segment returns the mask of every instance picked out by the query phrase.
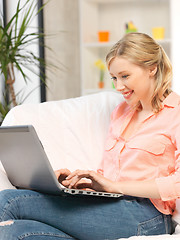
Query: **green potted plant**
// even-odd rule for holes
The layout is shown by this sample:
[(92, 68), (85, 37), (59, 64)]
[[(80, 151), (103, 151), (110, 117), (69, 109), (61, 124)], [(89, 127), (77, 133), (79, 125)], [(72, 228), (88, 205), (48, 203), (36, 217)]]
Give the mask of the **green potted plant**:
[(105, 65), (101, 59), (97, 59), (99, 60), (95, 61), (95, 65), (100, 71), (100, 73), (98, 85), (99, 88), (104, 88), (104, 78), (106, 66)]
[(26, 83), (30, 80), (28, 76), (24, 70), (28, 69), (33, 72), (39, 76), (41, 75), (40, 72), (34, 72), (32, 66), (39, 66), (40, 63), (45, 66), (45, 61), (37, 56), (28, 48), (33, 42), (38, 40), (44, 36), (44, 34), (35, 29), (29, 33), (27, 33), (27, 29), (29, 29), (32, 19), (43, 9), (44, 4), (39, 10), (37, 6), (37, 1), (31, 0), (27, 0), (25, 4), (21, 6), (21, 0), (18, 0), (17, 7), (15, 13), (7, 23), (4, 27), (2, 23), (0, 25), (0, 63), (1, 77), (0, 81), (4, 81), (4, 89), (2, 93), (3, 97), (3, 101), (0, 104), (0, 117), (1, 121), (2, 121), (10, 109), (15, 106), (23, 102), (17, 102), (17, 95), (14, 90), (15, 74), (14, 75), (15, 68), (19, 71), (23, 78)]

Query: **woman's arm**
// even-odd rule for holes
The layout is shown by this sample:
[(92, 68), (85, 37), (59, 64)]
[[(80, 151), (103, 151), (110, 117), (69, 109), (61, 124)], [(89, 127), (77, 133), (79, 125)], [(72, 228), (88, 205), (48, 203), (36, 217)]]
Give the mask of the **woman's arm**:
[[(97, 173), (93, 171), (90, 171), (76, 170), (67, 177), (63, 182), (66, 185), (70, 188), (72, 188), (76, 187), (77, 182), (81, 180), (82, 178), (86, 178), (91, 180), (91, 184), (88, 183), (87, 187), (97, 191), (102, 191), (116, 193), (121, 193), (125, 195), (148, 198), (153, 198), (160, 199), (160, 195), (158, 191), (158, 188), (156, 184), (155, 180), (141, 181), (126, 181), (116, 182), (112, 181)], [(86, 187), (85, 184), (84, 187)]]
[(155, 181), (156, 180), (149, 180), (145, 181), (131, 181), (115, 182), (114, 185), (116, 185), (115, 188), (118, 192), (118, 190), (125, 195), (135, 196), (137, 197), (150, 198), (159, 199), (161, 198), (158, 189), (157, 185)]

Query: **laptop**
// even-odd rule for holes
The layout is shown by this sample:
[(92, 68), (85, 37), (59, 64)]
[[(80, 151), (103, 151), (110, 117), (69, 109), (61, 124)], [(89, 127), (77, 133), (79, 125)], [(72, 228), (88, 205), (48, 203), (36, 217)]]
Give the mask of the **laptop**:
[(63, 194), (86, 195), (106, 197), (113, 197), (117, 198), (122, 196), (122, 194), (111, 193), (105, 192), (99, 192), (87, 190), (75, 189), (70, 189), (65, 187), (61, 184), (58, 181), (50, 163), (42, 145), (39, 139), (34, 127), (31, 125), (24, 125), (22, 126), (6, 126), (0, 127), (0, 159), (9, 179), (12, 184), (18, 188), (23, 189), (29, 189), (49, 194), (53, 194), (58, 195)]

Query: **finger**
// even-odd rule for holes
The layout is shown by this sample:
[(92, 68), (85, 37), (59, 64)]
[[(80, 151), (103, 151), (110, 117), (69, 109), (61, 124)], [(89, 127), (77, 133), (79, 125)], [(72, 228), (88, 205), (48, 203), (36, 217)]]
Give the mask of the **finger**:
[(62, 173), (60, 174), (66, 174), (67, 176), (72, 173), (71, 172), (69, 169), (65, 168), (66, 169), (62, 169), (58, 170)]
[(54, 172), (57, 173), (67, 173), (69, 175), (71, 173), (69, 169), (65, 168), (63, 169), (59, 169)]
[(61, 169), (56, 171), (55, 170), (55, 174), (59, 182), (62, 183), (63, 179), (64, 181), (68, 175), (72, 173), (67, 169)]
[(61, 183), (63, 186), (68, 187), (69, 187), (69, 182), (65, 180), (64, 179)]
[(75, 188), (75, 186), (79, 180), (79, 178), (78, 180), (76, 176), (75, 178), (74, 178), (70, 180), (64, 180), (63, 183), (65, 185), (69, 187), (67, 188)]
[(84, 170), (77, 170), (75, 171), (69, 175), (66, 179), (67, 182), (65, 184), (69, 185), (69, 188), (75, 188), (76, 184), (83, 178), (87, 178), (91, 180), (95, 179), (94, 178), (95, 173), (94, 171)]
[(92, 184), (90, 183), (85, 182), (87, 183), (77, 183), (75, 186), (75, 188), (80, 189), (85, 189), (89, 188), (92, 189)]
[(58, 176), (58, 180), (61, 184), (63, 180), (64, 181), (66, 179), (67, 175), (65, 174), (60, 174), (59, 178)]
[(58, 169), (60, 170), (55, 170), (54, 172), (57, 178), (62, 172), (63, 174), (64, 170), (64, 169)]
[(94, 176), (94, 171), (84, 170), (77, 170), (73, 172), (65, 179), (68, 180), (69, 180), (73, 178), (78, 177), (79, 179), (83, 178), (87, 178), (92, 179)]
[(91, 185), (91, 183), (87, 183), (86, 181), (83, 182), (81, 178), (83, 178), (87, 175), (84, 174), (82, 175), (73, 177), (72, 179), (66, 181), (68, 181), (67, 185), (68, 184), (69, 184), (69, 188), (75, 188), (78, 186), (76, 185), (82, 184), (84, 188), (85, 187), (87, 187), (85, 186), (90, 187)]
[(75, 171), (69, 174), (67, 178), (67, 180), (71, 179), (72, 178), (78, 174), (78, 173), (84, 171), (82, 170), (75, 170)]
[[(74, 189), (75, 188), (79, 188), (77, 189), (84, 188), (91, 188), (91, 182), (87, 181), (83, 179), (83, 181), (81, 178), (80, 180), (73, 185), (72, 183)], [(69, 186), (71, 182), (71, 180), (63, 180), (62, 183), (64, 186), (69, 187)]]

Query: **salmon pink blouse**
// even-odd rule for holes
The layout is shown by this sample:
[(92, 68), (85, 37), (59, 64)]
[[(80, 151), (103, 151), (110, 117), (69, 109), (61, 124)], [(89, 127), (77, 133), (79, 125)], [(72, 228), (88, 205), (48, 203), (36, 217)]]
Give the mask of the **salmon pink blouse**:
[(147, 117), (141, 124), (141, 126), (126, 142), (121, 135), (130, 121), (135, 111), (128, 106), (126, 102), (119, 104), (112, 113), (109, 131), (105, 145), (105, 149), (102, 162), (98, 172), (101, 172), (106, 177), (112, 180), (117, 181), (135, 180), (140, 181), (155, 179), (157, 184), (161, 199), (151, 199), (152, 202), (159, 211), (165, 214), (172, 214), (175, 208), (175, 199), (180, 198), (180, 96), (173, 92), (167, 96), (163, 103), (163, 108), (158, 114), (154, 113)]

